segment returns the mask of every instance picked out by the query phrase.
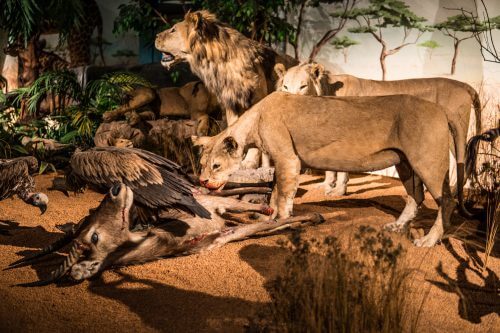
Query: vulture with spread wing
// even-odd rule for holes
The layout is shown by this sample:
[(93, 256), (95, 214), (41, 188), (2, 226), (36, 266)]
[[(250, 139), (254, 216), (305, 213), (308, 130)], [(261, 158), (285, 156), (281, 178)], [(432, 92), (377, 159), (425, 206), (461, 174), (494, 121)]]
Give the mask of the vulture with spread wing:
[(122, 183), (130, 187), (134, 193), (134, 202), (140, 213), (139, 218), (141, 222), (156, 217), (160, 211), (167, 209), (179, 209), (204, 218), (210, 218), (210, 213), (196, 201), (192, 193), (193, 187), (185, 174), (178, 165), (163, 157), (147, 151), (135, 148), (97, 147), (86, 151), (74, 153), (70, 161), (70, 170), (66, 176), (66, 183), (71, 190), (80, 191), (88, 184), (108, 191), (115, 184)]
[(16, 195), (28, 204), (38, 207), (43, 214), (46, 211), (48, 203), (48, 197), (43, 193), (35, 193), (35, 183), (33, 178), (31, 175), (38, 171), (38, 160), (34, 157), (31, 156), (27, 157), (22, 157), (11, 159), (0, 159), (0, 201)]

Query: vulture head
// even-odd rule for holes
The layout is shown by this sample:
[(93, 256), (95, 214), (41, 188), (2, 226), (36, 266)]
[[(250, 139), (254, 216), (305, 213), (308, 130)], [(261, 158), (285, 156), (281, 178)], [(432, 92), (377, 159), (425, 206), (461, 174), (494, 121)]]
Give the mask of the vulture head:
[(47, 195), (43, 193), (34, 193), (29, 197), (27, 202), (32, 205), (39, 208), (41, 212), (41, 214), (44, 214), (47, 209), (48, 205), (49, 199)]

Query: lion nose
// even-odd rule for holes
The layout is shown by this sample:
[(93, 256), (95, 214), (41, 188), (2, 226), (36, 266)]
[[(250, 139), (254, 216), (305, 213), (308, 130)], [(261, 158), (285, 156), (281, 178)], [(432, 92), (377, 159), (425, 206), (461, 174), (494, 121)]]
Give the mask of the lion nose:
[(111, 189), (111, 191), (113, 196), (117, 196), (120, 192), (121, 188), (121, 184), (118, 184), (114, 185)]
[(207, 186), (205, 185), (207, 185), (209, 181), (208, 179), (204, 179), (200, 177), (200, 178), (199, 180), (201, 185), (205, 187)]

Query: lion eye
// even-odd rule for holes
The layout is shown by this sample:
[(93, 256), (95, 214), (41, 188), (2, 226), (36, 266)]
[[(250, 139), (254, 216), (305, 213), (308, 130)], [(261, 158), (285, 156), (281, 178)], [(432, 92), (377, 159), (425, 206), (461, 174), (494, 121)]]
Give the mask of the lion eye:
[(98, 242), (99, 237), (97, 233), (95, 232), (94, 232), (91, 237), (91, 241), (94, 245), (95, 244)]
[(307, 88), (307, 85), (302, 85), (300, 88), (301, 90)]
[(215, 170), (220, 168), (220, 164), (216, 164), (218, 163), (214, 164), (213, 165), (213, 169)]
[(288, 90), (288, 87), (285, 85), (282, 87), (286, 90)]
[(173, 33), (176, 31), (175, 27), (174, 29), (173, 27), (170, 32)]

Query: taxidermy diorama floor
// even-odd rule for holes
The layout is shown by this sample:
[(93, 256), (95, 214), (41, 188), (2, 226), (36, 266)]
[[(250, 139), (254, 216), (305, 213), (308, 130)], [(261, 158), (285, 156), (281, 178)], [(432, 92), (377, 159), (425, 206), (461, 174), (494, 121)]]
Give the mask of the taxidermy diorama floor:
[[(283, 269), (287, 253), (276, 242), (287, 237), (286, 233), (232, 243), (208, 253), (183, 257), (169, 258), (145, 264), (106, 271), (99, 278), (78, 284), (53, 284), (45, 287), (27, 288), (12, 286), (18, 283), (33, 281), (53, 268), (54, 261), (10, 270), (0, 270), (0, 332), (55, 332), (72, 331), (127, 332), (150, 331), (183, 332), (218, 331), (231, 332), (244, 331), (249, 318), (262, 311), (270, 300), (268, 285)], [(454, 237), (431, 249), (416, 248), (404, 236), (394, 235), (394, 239), (400, 240), (406, 249), (405, 264), (412, 269), (408, 299), (418, 308), (422, 304), (417, 332), (500, 332), (500, 296), (499, 291), (500, 259), (497, 252), (488, 259), (488, 270), (481, 272), (484, 254)], [(403, 188), (398, 180), (374, 175), (354, 175), (349, 183), (348, 195), (341, 198), (327, 198), (315, 185), (321, 180), (314, 176), (302, 175), (299, 191), (295, 200), (295, 213), (319, 212), (326, 216), (324, 224), (306, 227), (305, 237), (319, 237), (331, 235), (347, 240), (361, 224), (379, 228), (395, 219), (404, 207)], [(90, 190), (82, 195), (66, 197), (62, 192), (48, 190), (52, 185), (53, 175), (36, 176), (36, 186), (50, 196), (49, 210), (41, 216), (36, 208), (27, 205), (18, 199), (1, 201), (0, 206), (0, 268), (4, 268), (24, 254), (36, 251), (58, 238), (62, 234), (55, 226), (70, 221), (77, 222), (99, 203), (103, 196)], [(427, 192), (425, 206), (421, 209), (417, 223), (430, 227), (435, 219), (436, 206)], [(467, 222), (465, 228), (474, 228), (474, 222)]]

